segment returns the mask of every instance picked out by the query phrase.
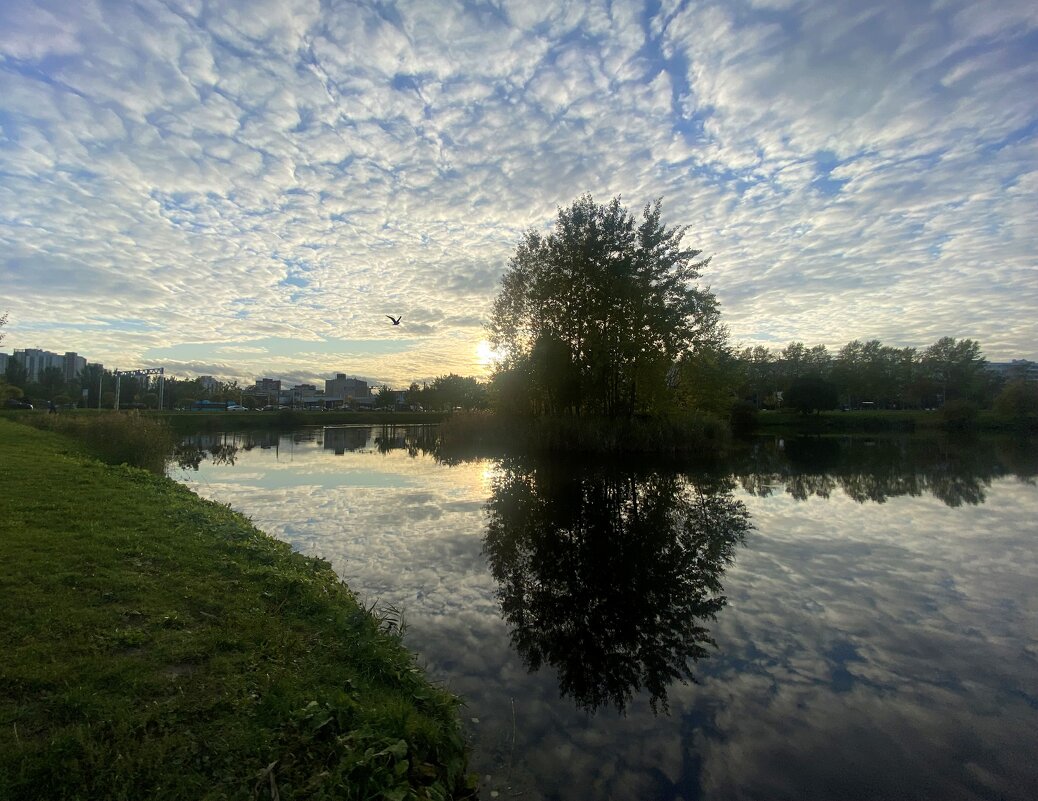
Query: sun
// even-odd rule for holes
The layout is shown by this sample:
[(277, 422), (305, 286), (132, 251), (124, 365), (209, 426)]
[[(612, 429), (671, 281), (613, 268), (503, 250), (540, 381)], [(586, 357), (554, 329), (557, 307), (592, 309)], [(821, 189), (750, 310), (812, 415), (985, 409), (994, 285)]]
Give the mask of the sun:
[(503, 354), (492, 346), (487, 340), (480, 340), (476, 346), (476, 361), (479, 366), (489, 369), (502, 359)]

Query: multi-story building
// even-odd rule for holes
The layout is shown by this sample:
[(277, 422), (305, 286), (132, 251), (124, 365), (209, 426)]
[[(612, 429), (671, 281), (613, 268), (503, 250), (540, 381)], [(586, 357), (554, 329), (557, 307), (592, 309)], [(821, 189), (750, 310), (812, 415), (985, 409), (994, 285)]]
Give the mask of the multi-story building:
[(60, 369), (65, 380), (70, 381), (77, 377), (86, 366), (86, 359), (75, 352), (68, 352), (60, 354), (36, 348), (14, 349), (13, 358), (17, 359), (25, 368), (27, 372), (27, 380), (31, 382), (39, 381), (44, 371), (49, 368), (55, 368)]
[(293, 407), (315, 408), (324, 408), (325, 404), (325, 394), (323, 390), (318, 390), (315, 384), (296, 384), (289, 390), (281, 393), (282, 402), (289, 402)]
[(216, 378), (210, 375), (202, 375), (197, 379), (200, 385), (205, 392), (212, 392), (218, 389), (219, 383)]
[(80, 356), (75, 352), (66, 352), (64, 355), (64, 373), (66, 381), (72, 381), (85, 369), (87, 362), (86, 358)]
[(9, 354), (4, 353), (0, 353), (0, 375), (6, 372), (8, 361), (10, 357)]
[(334, 379), (325, 380), (325, 396), (328, 401), (337, 405), (354, 404), (366, 405), (370, 402), (371, 394), (369, 385), (366, 381), (355, 378), (351, 378), (339, 372)]
[(281, 392), (281, 379), (261, 378), (256, 381), (255, 386), (256, 393), (277, 394)]

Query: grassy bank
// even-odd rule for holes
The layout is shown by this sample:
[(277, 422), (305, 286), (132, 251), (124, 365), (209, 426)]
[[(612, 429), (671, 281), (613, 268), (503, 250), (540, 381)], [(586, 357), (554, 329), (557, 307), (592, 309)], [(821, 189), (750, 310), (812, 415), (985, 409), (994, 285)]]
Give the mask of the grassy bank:
[(82, 446), (63, 436), (0, 419), (0, 593), (6, 611), (0, 618), (0, 799), (445, 798), (465, 794), (464, 753), (455, 699), (430, 684), (397, 639), (359, 605), (326, 563), (295, 554), (222, 505), (204, 501), (171, 480), (138, 469), (108, 466), (82, 455)]

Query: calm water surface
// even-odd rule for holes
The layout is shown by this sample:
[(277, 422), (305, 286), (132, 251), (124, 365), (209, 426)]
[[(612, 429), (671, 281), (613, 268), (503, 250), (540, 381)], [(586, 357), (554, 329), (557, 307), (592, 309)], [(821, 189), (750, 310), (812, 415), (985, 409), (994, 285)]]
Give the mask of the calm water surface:
[(171, 471), (203, 496), (228, 503), (298, 550), (328, 560), (362, 599), (404, 617), (405, 639), (432, 675), (465, 699), (464, 715), (484, 798), (567, 799), (1038, 799), (1038, 502), (1035, 450), (1025, 443), (945, 442), (940, 440), (760, 439), (719, 469), (545, 463), (516, 458), (455, 460), (451, 466), (433, 457), (434, 429), (346, 427), (191, 438), (199, 465)]

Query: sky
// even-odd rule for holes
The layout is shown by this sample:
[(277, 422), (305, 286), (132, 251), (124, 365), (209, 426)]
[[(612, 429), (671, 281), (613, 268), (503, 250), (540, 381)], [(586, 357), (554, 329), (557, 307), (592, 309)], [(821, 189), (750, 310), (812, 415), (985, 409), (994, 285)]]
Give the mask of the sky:
[(922, 348), (943, 336), (977, 338), (989, 360), (1038, 357), (1038, 6), (1031, 0), (877, 0), (755, 0), (570, 3), (511, 0), (352, 3), (335, 0), (143, 0), (131, 2), (1, 0), (0, 5), (0, 312), (10, 315), (2, 348), (73, 350), (110, 368), (166, 367), (167, 374), (316, 381), (341, 372), (398, 387), (444, 374), (482, 375), (489, 361), (483, 328), (509, 259), (524, 230), (550, 228), (557, 210), (587, 191), (602, 203), (617, 195), (634, 211), (662, 196), (665, 223), (689, 227), (684, 241), (712, 258), (702, 279), (718, 296), (734, 345), (781, 347), (793, 340), (837, 348), (854, 338)]

